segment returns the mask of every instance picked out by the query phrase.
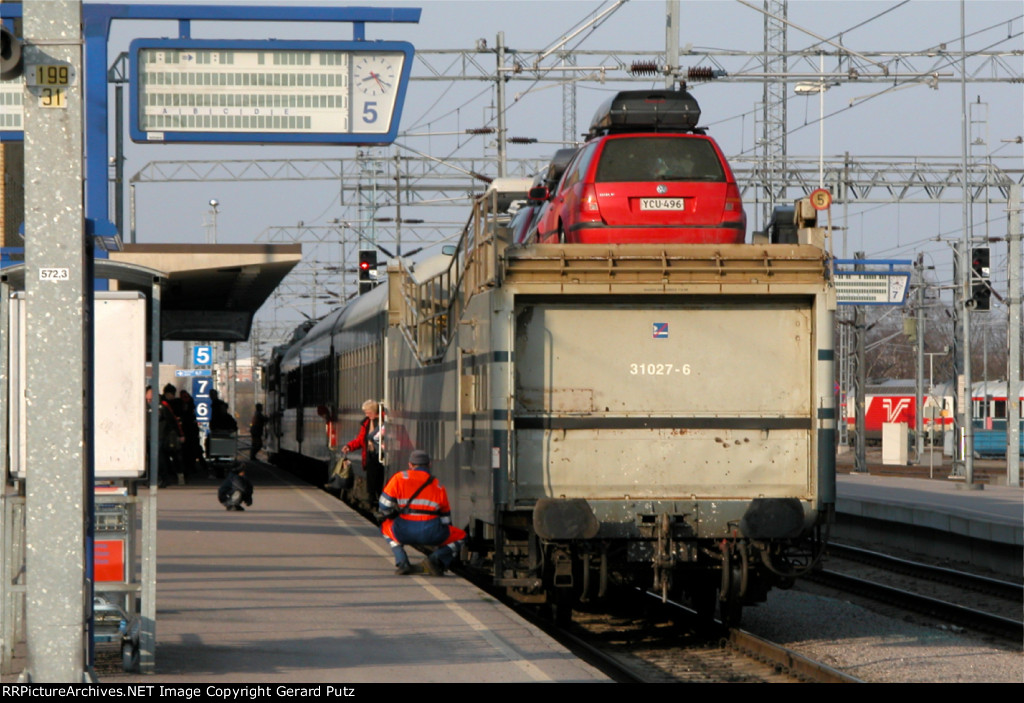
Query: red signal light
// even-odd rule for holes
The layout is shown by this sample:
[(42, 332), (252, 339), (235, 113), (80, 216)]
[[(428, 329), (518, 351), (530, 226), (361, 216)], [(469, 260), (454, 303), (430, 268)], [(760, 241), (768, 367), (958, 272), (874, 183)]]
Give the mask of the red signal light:
[(376, 283), (375, 279), (377, 266), (377, 256), (376, 251), (370, 250), (363, 250), (359, 251), (358, 268), (359, 293), (364, 293), (370, 290)]

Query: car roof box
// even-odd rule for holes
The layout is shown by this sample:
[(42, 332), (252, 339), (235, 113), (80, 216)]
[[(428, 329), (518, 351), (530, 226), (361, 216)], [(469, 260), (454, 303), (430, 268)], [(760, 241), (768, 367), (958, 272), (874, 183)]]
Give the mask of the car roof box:
[(588, 134), (589, 139), (608, 134), (628, 132), (667, 131), (694, 131), (700, 118), (700, 108), (695, 98), (685, 90), (651, 90), (637, 91), (622, 91), (600, 106), (595, 115)]

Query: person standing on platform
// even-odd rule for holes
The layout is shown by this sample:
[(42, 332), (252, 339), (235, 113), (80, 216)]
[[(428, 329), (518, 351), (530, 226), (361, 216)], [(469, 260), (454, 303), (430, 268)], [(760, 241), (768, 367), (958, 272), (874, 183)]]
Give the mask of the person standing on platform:
[(445, 489), (430, 472), (431, 458), (425, 450), (414, 450), (410, 455), (408, 469), (392, 476), (379, 498), (379, 508), (385, 519), (382, 525), (382, 533), (388, 540), (395, 557), (396, 574), (405, 575), (415, 573), (403, 545), (438, 546), (427, 559), (426, 566), (429, 573), (440, 577), (450, 566), (467, 534), (462, 530), (451, 525), (449, 500)]
[(211, 431), (237, 432), (237, 422), (231, 413), (228, 404), (219, 398), (219, 393), (215, 390), (210, 390), (211, 406), (211, 414), (210, 427)]
[(199, 475), (207, 474), (207, 468), (200, 440), (200, 429), (196, 417), (194, 400), (187, 390), (182, 389), (179, 394), (182, 412), (179, 417), (184, 435), (184, 442), (182, 448), (182, 457), (186, 475), (195, 473), (197, 462), (199, 466)]
[(250, 461), (256, 461), (258, 452), (262, 449), (264, 431), (266, 424), (267, 418), (263, 411), (263, 406), (260, 402), (255, 405), (255, 411), (249, 428), (251, 440), (250, 457)]
[(163, 389), (160, 404), (158, 426), (158, 437), (160, 445), (159, 463), (160, 469), (160, 487), (166, 487), (176, 473), (178, 485), (185, 485), (185, 479), (181, 448), (184, 436), (183, 430), (174, 407), (178, 402), (176, 396), (176, 387), (168, 382)]
[(378, 402), (371, 400), (366, 400), (362, 405), (362, 409), (365, 415), (358, 436), (341, 448), (342, 455), (358, 449), (362, 449), (362, 466), (366, 476), (366, 480), (368, 496), (371, 505), (378, 500), (383, 485), (384, 469), (379, 457), (379, 449), (382, 436), (382, 421)]

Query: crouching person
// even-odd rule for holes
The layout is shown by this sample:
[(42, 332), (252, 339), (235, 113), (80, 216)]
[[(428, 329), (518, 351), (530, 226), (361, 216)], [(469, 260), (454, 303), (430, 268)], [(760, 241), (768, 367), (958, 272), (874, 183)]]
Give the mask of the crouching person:
[(245, 465), (238, 465), (220, 486), (218, 492), (218, 500), (229, 511), (243, 511), (242, 503), (251, 506), (253, 502), (252, 496), (253, 492), (253, 485), (245, 476)]
[(424, 450), (415, 450), (410, 455), (408, 469), (392, 476), (379, 498), (379, 509), (386, 519), (382, 525), (382, 533), (388, 540), (395, 556), (396, 574), (403, 575), (414, 573), (403, 545), (439, 546), (428, 558), (426, 564), (428, 572), (438, 577), (448, 569), (466, 536), (464, 531), (451, 525), (449, 503), (446, 491), (430, 472), (431, 457)]

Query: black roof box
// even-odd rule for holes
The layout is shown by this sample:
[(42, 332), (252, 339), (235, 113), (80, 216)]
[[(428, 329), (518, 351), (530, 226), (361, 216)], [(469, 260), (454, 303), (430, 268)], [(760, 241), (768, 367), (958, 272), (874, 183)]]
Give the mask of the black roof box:
[(662, 131), (694, 131), (700, 117), (700, 108), (695, 98), (685, 90), (636, 90), (621, 92), (602, 104), (595, 115), (588, 133), (588, 139), (612, 133)]

